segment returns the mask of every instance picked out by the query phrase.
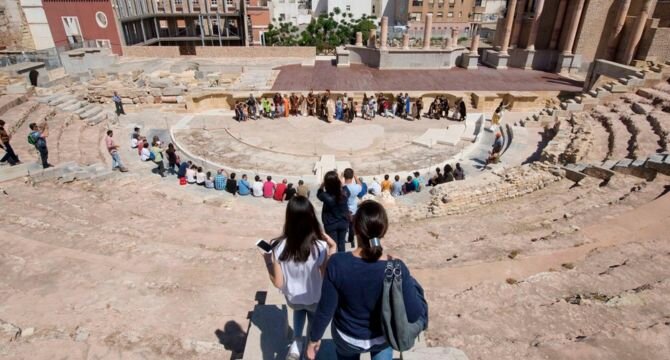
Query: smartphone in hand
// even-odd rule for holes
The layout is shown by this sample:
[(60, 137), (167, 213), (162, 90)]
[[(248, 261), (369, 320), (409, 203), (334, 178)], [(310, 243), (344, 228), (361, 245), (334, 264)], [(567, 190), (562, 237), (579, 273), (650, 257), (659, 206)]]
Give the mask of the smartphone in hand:
[(272, 243), (269, 243), (263, 239), (261, 239), (256, 242), (256, 246), (260, 249), (265, 253), (267, 254), (271, 253), (274, 248), (279, 244), (279, 240)]

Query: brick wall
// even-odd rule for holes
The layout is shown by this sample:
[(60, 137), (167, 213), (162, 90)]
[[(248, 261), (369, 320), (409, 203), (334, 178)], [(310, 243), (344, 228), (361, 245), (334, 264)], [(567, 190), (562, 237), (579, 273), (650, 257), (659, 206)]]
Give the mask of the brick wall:
[(576, 53), (583, 55), (583, 62), (590, 62), (597, 58), (606, 58), (607, 45), (614, 21), (616, 10), (618, 6), (618, 2), (613, 0), (591, 0), (585, 6), (581, 23), (580, 29), (576, 38), (575, 45)]
[(635, 59), (650, 59), (655, 57), (657, 61), (663, 62), (664, 61), (670, 60), (670, 28), (666, 27), (662, 28), (647, 28), (641, 41)]
[(307, 58), (312, 58), (316, 56), (316, 47), (219, 47), (213, 46), (215, 47), (196, 47), (196, 52), (197, 56), (206, 57), (235, 57), (239, 58), (250, 57), (284, 57)]

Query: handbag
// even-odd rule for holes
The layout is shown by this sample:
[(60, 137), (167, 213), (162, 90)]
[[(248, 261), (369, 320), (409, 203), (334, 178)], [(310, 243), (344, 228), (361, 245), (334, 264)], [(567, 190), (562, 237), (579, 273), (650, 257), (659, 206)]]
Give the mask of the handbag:
[(409, 322), (404, 302), (403, 285), (403, 277), (401, 263), (398, 259), (390, 259), (386, 265), (383, 288), (381, 317), (383, 334), (388, 344), (395, 350), (401, 352), (409, 350), (413, 347), (418, 336), (427, 328), (428, 322), (428, 309), (423, 290), (419, 284), (410, 277), (406, 281), (413, 281), (417, 292), (417, 296), (422, 303), (424, 310), (418, 320), (414, 322)]

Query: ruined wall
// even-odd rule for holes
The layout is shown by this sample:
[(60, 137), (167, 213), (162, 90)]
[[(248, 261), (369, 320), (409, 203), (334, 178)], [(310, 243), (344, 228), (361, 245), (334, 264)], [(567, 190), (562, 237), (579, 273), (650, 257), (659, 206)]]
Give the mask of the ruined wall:
[(598, 58), (604, 58), (609, 59), (606, 55), (608, 39), (611, 34), (611, 28), (613, 25), (618, 2), (611, 0), (591, 0), (586, 3), (583, 11), (583, 15), (575, 42), (575, 53), (583, 55), (583, 61), (589, 63)]
[(635, 57), (636, 59), (647, 60), (654, 60), (662, 62), (670, 60), (670, 27), (657, 27), (658, 20), (654, 19), (651, 27), (647, 28), (640, 42), (637, 53)]
[(0, 46), (4, 46), (10, 49), (30, 49), (34, 46), (24, 18), (17, 0), (4, 0), (0, 2)]
[[(226, 46), (222, 47), (214, 46), (208, 46), (204, 47), (196, 46), (196, 56), (203, 57), (224, 57), (233, 58), (256, 57), (281, 57), (304, 58), (314, 58), (316, 55), (316, 47), (234, 47)], [(179, 46), (127, 46), (122, 48), (124, 56), (149, 57), (179, 57)]]

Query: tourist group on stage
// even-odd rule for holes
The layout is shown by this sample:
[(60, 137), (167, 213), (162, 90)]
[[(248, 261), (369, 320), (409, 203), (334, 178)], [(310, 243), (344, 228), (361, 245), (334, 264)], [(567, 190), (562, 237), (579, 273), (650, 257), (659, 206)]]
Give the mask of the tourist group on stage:
[(467, 114), (466, 103), (461, 99), (455, 102), (452, 111), (448, 98), (444, 96), (436, 96), (425, 113), (422, 96), (412, 100), (408, 93), (400, 93), (395, 97), (381, 93), (369, 97), (365, 93), (360, 103), (346, 93), (334, 97), (328, 89), (322, 94), (316, 94), (311, 90), (307, 96), (293, 93), (289, 95), (277, 93), (271, 97), (263, 97), (259, 100), (252, 94), (244, 101), (236, 101), (234, 107), (236, 121), (258, 120), (262, 117), (271, 119), (280, 118), (287, 118), (291, 116), (309, 116), (319, 118), (327, 122), (340, 121), (351, 123), (357, 118), (365, 120), (372, 120), (377, 116), (392, 118), (396, 117), (411, 120), (418, 120), (423, 117), (434, 119), (451, 119), (461, 121), (465, 121)]

